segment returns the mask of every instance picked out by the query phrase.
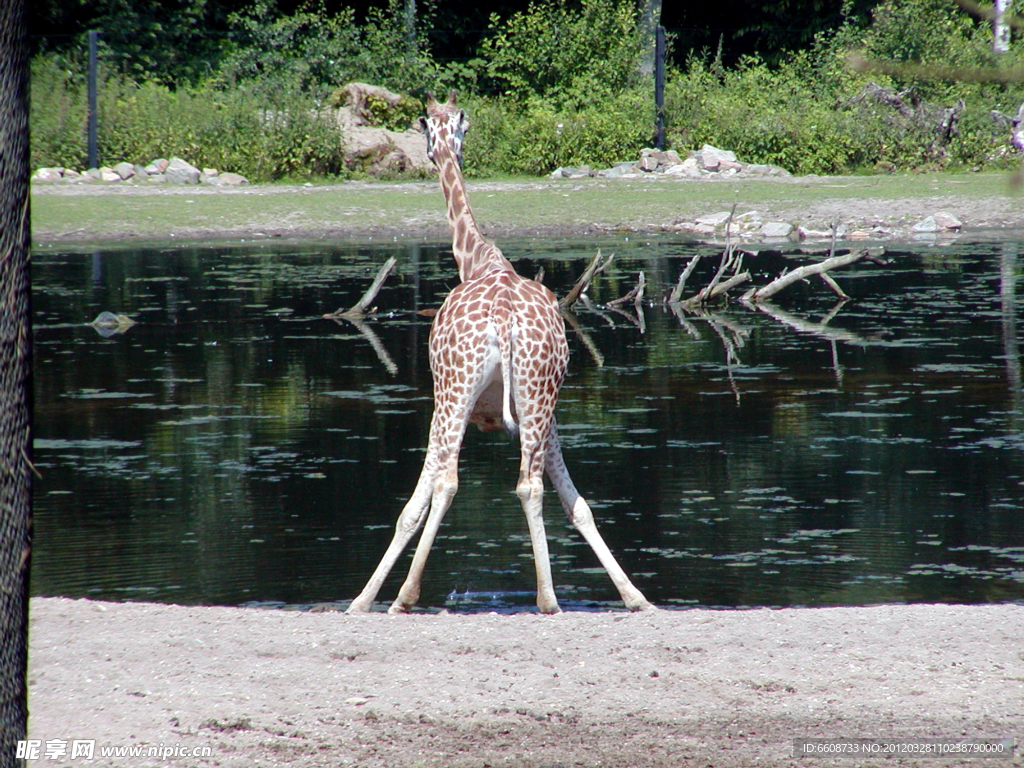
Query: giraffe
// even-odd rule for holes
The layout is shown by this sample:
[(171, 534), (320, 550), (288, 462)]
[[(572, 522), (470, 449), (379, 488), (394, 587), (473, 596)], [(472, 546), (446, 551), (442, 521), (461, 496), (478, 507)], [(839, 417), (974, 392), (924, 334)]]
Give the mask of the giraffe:
[(408, 575), (388, 612), (407, 613), (417, 601), (427, 556), (446, 512), (458, 488), (458, 457), (465, 432), (470, 422), (487, 431), (503, 429), (519, 436), (521, 460), (516, 492), (526, 516), (535, 560), (538, 608), (543, 614), (561, 611), (554, 591), (542, 513), (543, 475), (546, 471), (571, 522), (593, 549), (630, 611), (653, 608), (618, 564), (596, 527), (591, 509), (572, 482), (560, 451), (554, 409), (566, 371), (569, 351), (563, 321), (554, 295), (543, 285), (518, 275), (498, 247), (482, 236), (467, 198), (461, 168), (463, 139), (469, 124), (453, 90), (444, 104), (428, 94), (426, 118), (421, 118), (430, 158), (439, 171), (460, 279), (435, 316), (429, 338), (429, 360), (434, 382), (434, 410), (429, 433), (427, 453), (415, 490), (398, 518), (393, 539), (362, 592), (351, 602), (348, 613), (368, 611), (397, 559), (416, 532), (423, 528)]

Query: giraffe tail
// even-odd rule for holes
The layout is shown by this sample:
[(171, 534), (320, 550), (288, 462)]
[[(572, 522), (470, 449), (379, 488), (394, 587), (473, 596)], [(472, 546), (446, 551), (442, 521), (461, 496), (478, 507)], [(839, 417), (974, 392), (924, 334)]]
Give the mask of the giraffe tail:
[(518, 331), (514, 318), (505, 328), (506, 332), (499, 335), (499, 345), (503, 394), (502, 399), (502, 417), (505, 430), (512, 438), (518, 434), (519, 429), (515, 414), (512, 370), (513, 366), (513, 348)]

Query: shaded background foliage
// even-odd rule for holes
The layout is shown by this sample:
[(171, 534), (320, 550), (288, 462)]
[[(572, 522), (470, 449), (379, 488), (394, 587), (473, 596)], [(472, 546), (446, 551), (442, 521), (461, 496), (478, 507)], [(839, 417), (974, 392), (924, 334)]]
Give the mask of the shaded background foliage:
[[(33, 8), (33, 165), (84, 166), (83, 32), (100, 29), (104, 75), (101, 106), (101, 159), (141, 161), (179, 153), (197, 164), (234, 169), (256, 180), (344, 174), (340, 138), (321, 117), (339, 86), (358, 79), (415, 95), (456, 88), (473, 115), (473, 140), (466, 145), (468, 174), (544, 174), (561, 165), (607, 165), (632, 158), (653, 139), (652, 81), (641, 66), (648, 52), (642, 16), (659, 4), (633, 0), (500, 0), (484, 9), (441, 0), (417, 4), (411, 27), (405, 0), (352, 3), (332, 0), (45, 0)], [(706, 142), (734, 150), (745, 161), (774, 163), (797, 173), (831, 173), (875, 167), (1001, 167), (1017, 161), (1007, 146), (1008, 131), (992, 122), (990, 109), (1013, 114), (1024, 98), (1024, 83), (988, 84), (853, 72), (846, 64), (851, 50), (882, 61), (1009, 69), (1024, 65), (1021, 40), (998, 59), (991, 51), (991, 28), (947, 0), (774, 0), (770, 2), (667, 5), (660, 12), (671, 39), (666, 111), (669, 145), (684, 153)], [(952, 141), (937, 147), (931, 128), (897, 116), (891, 107), (863, 97), (871, 80), (912, 103), (966, 104)]]

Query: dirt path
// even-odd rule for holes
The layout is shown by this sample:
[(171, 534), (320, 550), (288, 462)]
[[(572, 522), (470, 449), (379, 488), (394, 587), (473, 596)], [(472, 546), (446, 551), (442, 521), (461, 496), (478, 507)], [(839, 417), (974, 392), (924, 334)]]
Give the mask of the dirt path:
[[(832, 759), (793, 756), (795, 738), (865, 738), (898, 740), (1021, 739), (1024, 727), (1024, 606), (890, 606), (863, 608), (658, 612), (649, 614), (477, 615), (351, 616), (232, 608), (124, 604), (37, 598), (31, 603), (31, 737), (42, 741), (95, 739), (93, 762), (41, 758), (32, 765), (163, 766), (328, 766), (457, 768), (571, 766), (813, 766), (838, 764)], [(1020, 766), (1019, 754), (999, 759), (897, 758), (883, 764), (922, 766)], [(101, 748), (152, 746), (179, 756), (134, 758), (100, 756)], [(882, 765), (883, 759), (861, 757), (839, 765)], [(180, 756), (195, 747), (210, 749), (207, 757)]]

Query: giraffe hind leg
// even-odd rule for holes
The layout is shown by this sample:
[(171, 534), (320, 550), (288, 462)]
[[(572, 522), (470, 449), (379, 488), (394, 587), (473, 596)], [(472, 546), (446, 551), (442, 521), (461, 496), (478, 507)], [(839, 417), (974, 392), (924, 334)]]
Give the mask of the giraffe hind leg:
[(615, 585), (626, 607), (632, 611), (649, 610), (655, 608), (632, 583), (611, 552), (597, 528), (591, 508), (581, 496), (572, 481), (562, 456), (558, 439), (556, 424), (552, 422), (551, 433), (547, 448), (546, 463), (546, 471), (571, 522), (589, 544)]
[(394, 565), (412, 538), (422, 526), (432, 499), (438, 470), (432, 451), (428, 449), (428, 454), (413, 494), (403, 509), (397, 521), (393, 538), (380, 562), (361, 593), (354, 599), (345, 612), (349, 614), (370, 611), (379, 591)]

